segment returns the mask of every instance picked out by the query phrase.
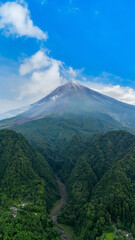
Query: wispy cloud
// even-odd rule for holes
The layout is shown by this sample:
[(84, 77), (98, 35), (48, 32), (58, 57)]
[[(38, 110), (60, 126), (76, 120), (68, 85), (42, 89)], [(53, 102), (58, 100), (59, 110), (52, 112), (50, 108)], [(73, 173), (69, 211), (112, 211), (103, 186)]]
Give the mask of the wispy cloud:
[(19, 37), (26, 36), (31, 38), (35, 38), (39, 40), (45, 40), (48, 38), (48, 34), (47, 33), (42, 31), (39, 27), (35, 26), (32, 20), (31, 19), (30, 12), (26, 3), (27, 2), (21, 1), (15, 1), (13, 2), (6, 2), (5, 4), (1, 4), (0, 9), (0, 28), (6, 36), (13, 35), (17, 37)]

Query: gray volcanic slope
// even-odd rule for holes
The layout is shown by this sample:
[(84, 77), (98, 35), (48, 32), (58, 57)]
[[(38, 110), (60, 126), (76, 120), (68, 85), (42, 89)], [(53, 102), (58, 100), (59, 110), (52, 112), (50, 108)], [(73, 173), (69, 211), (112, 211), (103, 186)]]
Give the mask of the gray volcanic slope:
[(123, 103), (114, 99), (101, 94), (88, 88), (73, 82), (69, 82), (64, 85), (59, 87), (50, 94), (36, 103), (32, 104), (30, 109), (22, 114), (18, 115), (18, 122), (25, 122), (29, 121), (43, 118), (46, 116), (53, 115), (57, 116), (62, 116), (67, 113), (72, 114), (82, 115), (88, 113), (96, 113), (100, 114), (100, 113), (108, 115), (115, 120), (119, 122), (126, 127), (133, 127), (135, 124), (135, 106)]
[(47, 96), (39, 101), (31, 105), (30, 109), (22, 114), (18, 115), (15, 121), (17, 123), (22, 123), (43, 118), (47, 116), (63, 116), (66, 114), (73, 114), (77, 116), (88, 114), (99, 114), (97, 115), (104, 114), (110, 117), (120, 123), (125, 127), (135, 127), (135, 106), (123, 103), (112, 98), (108, 97), (90, 89), (79, 84), (73, 82), (69, 82), (64, 85), (59, 87)]

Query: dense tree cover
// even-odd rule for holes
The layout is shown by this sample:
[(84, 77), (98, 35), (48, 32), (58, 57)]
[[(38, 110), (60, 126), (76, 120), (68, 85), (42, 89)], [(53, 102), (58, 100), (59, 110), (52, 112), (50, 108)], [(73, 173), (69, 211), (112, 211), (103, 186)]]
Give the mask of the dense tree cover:
[(45, 209), (45, 207), (42, 202), (41, 204), (40, 202), (34, 203), (30, 202), (28, 206), (21, 208), (16, 204), (18, 210), (17, 213), (17, 217), (14, 218), (11, 213), (11, 212), (7, 206), (7, 210), (5, 207), (0, 207), (1, 214), (0, 219), (0, 239), (7, 240), (13, 240), (11, 239), (18, 240), (48, 240), (60, 240), (60, 238), (55, 228), (53, 227), (52, 222), (49, 218), (48, 214)]
[[(77, 126), (70, 126), (71, 122), (68, 118), (62, 122), (59, 118), (53, 126), (54, 120), (48, 118), (48, 124), (45, 119), (38, 120), (40, 124), (35, 121), (16, 127), (17, 131), (21, 130), (27, 137), (30, 142), (45, 156), (54, 169), (66, 184), (68, 193), (68, 201), (59, 217), (59, 221), (73, 226), (78, 236), (78, 240), (100, 240), (107, 239), (107, 234), (114, 233), (114, 223), (118, 229), (123, 229), (128, 232), (132, 232), (135, 236), (135, 174), (135, 136), (132, 135), (125, 131), (115, 131), (95, 136), (91, 134), (91, 130), (87, 132), (86, 121), (84, 126), (81, 121), (76, 122)], [(1, 204), (0, 233), (3, 239), (55, 239), (59, 238), (48, 217), (48, 213), (53, 203), (57, 198), (57, 190), (52, 171), (43, 157), (30, 147), (26, 140), (21, 135), (11, 131), (6, 130), (0, 132), (0, 186), (1, 190), (0, 199)], [(17, 206), (18, 210), (17, 217), (13, 219), (10, 207), (13, 205)], [(125, 239), (124, 234), (120, 233), (113, 239)], [(24, 202), (29, 203), (23, 209), (20, 204)], [(11, 229), (15, 229), (12, 233)]]
[(83, 138), (77, 135), (75, 135), (70, 141), (63, 145), (56, 155), (55, 159), (56, 165), (54, 166), (57, 166), (57, 170), (59, 174), (61, 179), (65, 182), (69, 178), (71, 171), (74, 167), (79, 157), (82, 153), (91, 140), (91, 137), (87, 138)]
[(113, 223), (116, 223), (118, 227), (127, 231), (132, 231), (133, 234), (135, 234), (134, 228), (135, 218), (135, 176), (135, 148), (132, 148), (126, 156), (120, 160), (105, 174), (101, 180), (96, 186), (93, 192), (90, 202), (83, 206), (82, 211), (80, 214), (83, 221), (84, 226), (82, 228), (81, 235), (82, 233), (81, 239), (89, 239), (88, 233), (93, 235), (93, 240), (97, 235), (100, 236), (105, 228)]
[(53, 228), (51, 220), (49, 218), (49, 212), (51, 207), (58, 197), (58, 191), (53, 172), (44, 158), (31, 147), (21, 134), (18, 134), (10, 130), (4, 130), (0, 132), (0, 239), (6, 240), (11, 239), (22, 240), (31, 240), (38, 239), (51, 240), (60, 239), (55, 229)]
[(59, 217), (59, 221), (74, 226), (81, 239), (79, 240), (94, 240), (105, 232), (109, 232), (114, 222), (118, 227), (127, 231), (132, 231), (133, 235), (135, 233), (134, 229), (135, 217), (135, 177), (135, 137), (127, 132), (125, 131), (114, 131), (101, 136), (93, 142), (86, 148), (78, 159), (66, 183), (69, 195), (69, 200), (62, 213)]
[(5, 120), (0, 122), (0, 128), (6, 128), (4, 127), (10, 128), (18, 132), (21, 132), (26, 138), (36, 149), (39, 152), (43, 155), (54, 169), (58, 168), (56, 162), (54, 159), (57, 153), (71, 140), (74, 135), (85, 136), (96, 134), (101, 132), (101, 128), (103, 133), (113, 130), (119, 129), (123, 129), (123, 126), (112, 118), (105, 114), (93, 112), (94, 113), (85, 113), (84, 115), (72, 114), (66, 114), (62, 116), (46, 116), (45, 118), (21, 124), (21, 123), (17, 124), (17, 119), (13, 119)]

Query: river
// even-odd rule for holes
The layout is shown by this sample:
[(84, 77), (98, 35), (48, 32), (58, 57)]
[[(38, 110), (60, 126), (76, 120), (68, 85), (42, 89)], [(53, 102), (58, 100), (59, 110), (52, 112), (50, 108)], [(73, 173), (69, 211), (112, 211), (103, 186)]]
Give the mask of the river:
[(57, 221), (57, 218), (61, 211), (62, 207), (66, 204), (67, 194), (66, 187), (61, 181), (58, 177), (56, 177), (57, 181), (60, 191), (60, 197), (61, 195), (60, 201), (58, 201), (54, 207), (51, 212), (51, 218), (55, 225), (57, 229), (61, 236), (61, 239), (64, 240), (75, 240), (75, 238), (73, 230), (71, 227), (63, 224), (59, 224)]

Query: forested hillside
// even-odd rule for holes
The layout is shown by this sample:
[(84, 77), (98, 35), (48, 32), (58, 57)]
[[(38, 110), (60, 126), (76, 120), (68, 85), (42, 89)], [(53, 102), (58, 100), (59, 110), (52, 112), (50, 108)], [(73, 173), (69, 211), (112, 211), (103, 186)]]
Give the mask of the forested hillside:
[[(135, 237), (135, 189), (135, 136), (125, 131), (113, 131), (105, 134), (101, 133), (96, 135), (87, 135), (83, 136), (75, 135), (59, 142), (61, 144), (53, 149), (53, 136), (52, 139), (52, 145), (47, 144), (47, 140), (42, 142), (45, 152), (48, 147), (47, 157), (50, 153), (51, 164), (53, 164), (53, 169), (66, 185), (68, 194), (68, 198), (67, 202), (58, 218), (59, 222), (72, 226), (76, 234), (76, 240), (102, 240), (106, 239), (107, 234), (112, 235), (117, 239), (126, 239), (126, 235), (122, 232), (131, 232)], [(48, 218), (51, 208), (58, 198), (58, 190), (53, 171), (45, 159), (31, 147), (21, 134), (10, 130), (2, 130), (0, 133), (0, 187), (1, 191), (0, 198), (1, 206), (0, 229), (1, 239), (39, 239), (54, 240), (59, 239), (58, 233), (53, 227), (52, 221)], [(58, 139), (56, 137), (54, 147)], [(117, 230), (117, 236), (113, 233)]]
[(135, 0), (54, 0), (0, 0), (0, 240), (135, 240), (135, 52)]
[[(23, 134), (32, 146), (34, 146), (38, 152), (40, 152), (47, 160), (52, 167), (54, 167), (55, 163), (54, 159), (57, 153), (59, 153), (65, 145), (69, 143), (72, 138), (76, 135), (86, 138), (85, 137), (93, 136), (93, 134), (101, 133), (101, 132), (105, 133), (114, 130), (123, 129), (122, 125), (110, 117), (105, 114), (91, 113), (93, 114), (88, 114), (80, 115), (72, 114), (66, 114), (63, 116), (53, 116), (55, 115), (45, 117), (45, 118), (25, 123), (21, 124), (11, 125), (5, 121), (5, 125), (3, 127), (7, 127)], [(2, 128), (3, 123), (0, 123), (0, 128)]]
[(0, 213), (0, 239), (17, 239), (21, 240), (28, 239), (26, 240), (41, 239), (59, 239), (57, 232), (53, 228), (52, 222), (49, 218), (49, 212), (53, 204), (58, 198), (58, 191), (53, 172), (44, 158), (31, 147), (22, 135), (9, 130), (4, 130), (0, 132)]
[(135, 212), (134, 205), (135, 193), (134, 189), (135, 183), (135, 141), (135, 136), (132, 135), (125, 131), (114, 131), (98, 137), (95, 141), (90, 143), (83, 151), (77, 159), (73, 156), (74, 167), (66, 180), (65, 179), (69, 196), (68, 202), (59, 218), (59, 221), (74, 226), (80, 240), (94, 240), (105, 232), (114, 231), (113, 224), (118, 225), (118, 228), (123, 229), (134, 234)]

